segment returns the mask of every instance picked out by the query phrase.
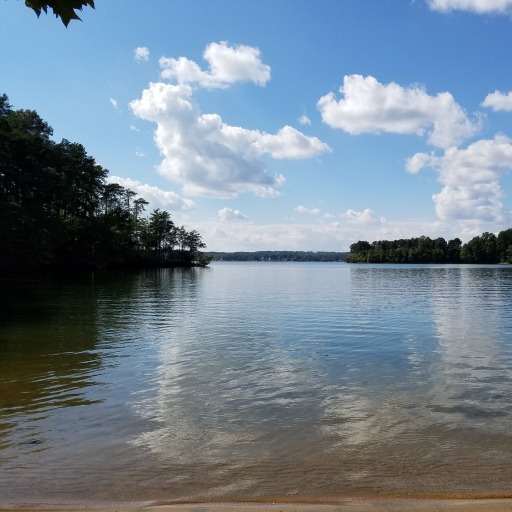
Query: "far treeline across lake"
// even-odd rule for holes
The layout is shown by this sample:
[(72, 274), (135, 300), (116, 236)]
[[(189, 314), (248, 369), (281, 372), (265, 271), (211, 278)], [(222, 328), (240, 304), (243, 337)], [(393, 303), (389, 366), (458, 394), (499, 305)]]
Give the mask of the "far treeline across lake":
[(316, 252), (310, 251), (241, 251), (237, 252), (208, 252), (205, 254), (214, 261), (250, 261), (299, 262), (334, 262), (345, 261), (349, 253), (347, 252), (324, 252), (320, 251)]
[(384, 240), (370, 243), (366, 241), (358, 241), (350, 246), (350, 253), (345, 261), (352, 263), (439, 263), (495, 264), (502, 263), (512, 263), (512, 229), (506, 229), (497, 235), (487, 232), (475, 237), (463, 245), (459, 238), (447, 241), (443, 238), (432, 239), (426, 236), (415, 238), (390, 241)]
[(7, 274), (29, 271), (187, 266), (207, 264), (208, 260), (199, 251), (206, 247), (199, 233), (174, 224), (168, 211), (156, 209), (148, 217), (143, 214), (148, 202), (131, 190), (107, 181), (108, 171), (96, 163), (82, 145), (63, 139), (59, 144), (51, 140), (52, 128), (34, 111), (12, 109), (5, 94), (0, 96), (0, 248), (0, 273)]
[(426, 236), (421, 236), (416, 238), (395, 240), (391, 241), (383, 240), (371, 242), (359, 241), (350, 246), (350, 252), (294, 251), (270, 251), (208, 252), (204, 254), (214, 261), (240, 261), (301, 262), (327, 262), (425, 264), (433, 263), (440, 264), (444, 263), (487, 264), (512, 263), (512, 229), (506, 229), (497, 235), (487, 232), (475, 237), (463, 245), (459, 238), (447, 241), (443, 238), (432, 239)]

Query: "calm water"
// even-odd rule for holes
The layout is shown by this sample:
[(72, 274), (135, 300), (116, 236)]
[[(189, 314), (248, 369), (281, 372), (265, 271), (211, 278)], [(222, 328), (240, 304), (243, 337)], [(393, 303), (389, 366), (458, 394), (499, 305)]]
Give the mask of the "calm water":
[(300, 263), (217, 263), (206, 269), (152, 271), (120, 276), (92, 276), (78, 280), (2, 281), (0, 321), (0, 504), (136, 501), (187, 499), (312, 499), (379, 494), (403, 495), (507, 493), (512, 486), (512, 267), (389, 266)]

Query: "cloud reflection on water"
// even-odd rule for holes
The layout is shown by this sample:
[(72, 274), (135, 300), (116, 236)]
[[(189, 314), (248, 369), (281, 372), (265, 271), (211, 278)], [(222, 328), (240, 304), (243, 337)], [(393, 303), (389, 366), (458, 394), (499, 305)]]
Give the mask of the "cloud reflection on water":
[[(246, 486), (261, 485), (263, 476), (255, 477), (256, 468), (264, 468), (266, 482), (275, 471), (296, 476), (302, 471), (319, 471), (323, 475), (310, 483), (313, 487), (328, 478), (332, 486), (350, 481), (365, 482), (371, 477), (387, 483), (400, 467), (404, 473), (398, 480), (415, 475), (417, 487), (435, 485), (424, 475), (442, 474), (453, 484), (460, 476), (454, 465), (469, 469), (476, 459), (502, 472), (509, 448), (497, 456), (489, 447), (489, 434), (506, 436), (499, 441), (507, 443), (511, 425), (509, 391), (512, 375), (507, 335), (512, 321), (510, 304), (511, 274), (472, 268), (410, 267), (405, 269), (359, 266), (326, 272), (283, 267), (273, 271), (259, 267), (249, 278), (250, 268), (234, 266), (202, 275), (200, 293), (190, 295), (184, 307), (174, 304), (172, 314), (159, 311), (158, 362), (152, 382), (155, 393), (135, 403), (136, 412), (149, 421), (148, 427), (133, 443), (175, 466), (193, 464), (227, 472), (222, 489), (236, 477)], [(468, 434), (472, 440), (472, 452), (466, 451)]]

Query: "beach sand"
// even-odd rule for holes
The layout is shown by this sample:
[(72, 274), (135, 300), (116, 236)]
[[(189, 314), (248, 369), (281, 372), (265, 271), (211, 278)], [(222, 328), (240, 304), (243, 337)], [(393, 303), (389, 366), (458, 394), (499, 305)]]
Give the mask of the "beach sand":
[(218, 503), (156, 504), (152, 503), (92, 504), (50, 504), (21, 503), (0, 506), (0, 512), (5, 511), (22, 510), (26, 512), (61, 512), (65, 511), (108, 512), (251, 512), (366, 512), (391, 511), (400, 512), (404, 511), (419, 512), (445, 512), (456, 511), (481, 512), (485, 511), (496, 512), (512, 512), (512, 498), (506, 498), (500, 499), (490, 498), (488, 499), (360, 499), (344, 499), (334, 503), (315, 504), (299, 503), (264, 503), (252, 502)]

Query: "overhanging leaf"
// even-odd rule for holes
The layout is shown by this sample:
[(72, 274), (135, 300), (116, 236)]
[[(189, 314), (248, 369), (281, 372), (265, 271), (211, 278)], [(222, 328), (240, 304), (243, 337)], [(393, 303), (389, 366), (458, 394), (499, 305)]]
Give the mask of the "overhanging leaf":
[(80, 20), (80, 18), (74, 10), (81, 10), (86, 6), (94, 7), (94, 0), (25, 0), (25, 5), (33, 10), (39, 18), (41, 11), (48, 12), (48, 8), (51, 8), (56, 17), (61, 19), (61, 20), (67, 28), (69, 22), (73, 19)]

